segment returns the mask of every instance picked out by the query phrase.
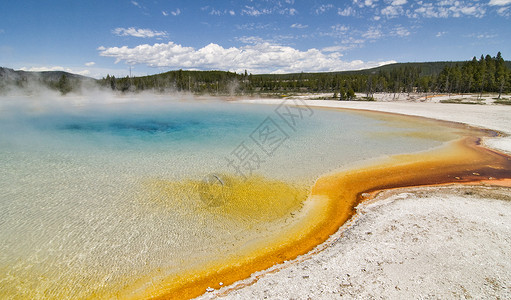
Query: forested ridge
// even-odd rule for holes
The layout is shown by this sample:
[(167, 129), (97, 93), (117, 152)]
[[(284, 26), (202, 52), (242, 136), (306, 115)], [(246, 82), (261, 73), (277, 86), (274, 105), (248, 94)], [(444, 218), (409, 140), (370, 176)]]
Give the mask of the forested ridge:
[(297, 93), (330, 93), (340, 99), (349, 100), (355, 97), (355, 93), (364, 93), (367, 99), (371, 99), (373, 94), (382, 92), (389, 93), (476, 93), (480, 95), (485, 92), (498, 93), (498, 97), (511, 91), (511, 61), (505, 61), (500, 52), (495, 56), (483, 55), (464, 62), (395, 63), (375, 68), (355, 71), (314, 73), (274, 74), (250, 74), (246, 72), (240, 74), (227, 71), (197, 71), (177, 70), (149, 76), (117, 78), (109, 75), (98, 80), (64, 72), (29, 72), (0, 68), (0, 92), (15, 88), (28, 88), (34, 82), (65, 94), (74, 91), (79, 91), (85, 84), (89, 88), (93, 82), (105, 89), (124, 92), (134, 92), (151, 91), (160, 93), (175, 92), (189, 92), (195, 94), (228, 95), (277, 95)]
[(96, 85), (100, 82), (92, 78), (63, 71), (50, 71), (34, 72), (4, 68), (0, 67), (0, 94), (15, 90), (16, 91), (23, 91), (29, 93), (37, 92), (42, 87), (52, 90), (58, 91), (62, 94), (66, 94), (73, 91), (78, 92), (83, 86), (91, 87)]
[(163, 92), (167, 90), (192, 92), (198, 94), (225, 94), (296, 93), (330, 92), (347, 99), (354, 96), (354, 93), (364, 93), (370, 98), (373, 93), (382, 92), (397, 93), (401, 92), (438, 93), (478, 93), (489, 92), (502, 94), (511, 92), (511, 63), (503, 60), (500, 51), (496, 56), (485, 55), (463, 62), (398, 63), (366, 70), (323, 73), (267, 74), (257, 75), (220, 71), (192, 71), (178, 70), (149, 76), (116, 78), (112, 76), (108, 76), (100, 80), (100, 84), (114, 90), (125, 91), (136, 91), (153, 90)]

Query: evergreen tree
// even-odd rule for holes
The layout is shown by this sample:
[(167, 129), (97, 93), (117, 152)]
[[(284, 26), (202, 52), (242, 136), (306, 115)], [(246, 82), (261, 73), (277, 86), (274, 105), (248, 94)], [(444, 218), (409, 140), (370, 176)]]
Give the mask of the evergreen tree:
[(61, 94), (64, 95), (68, 93), (72, 90), (72, 87), (69, 81), (69, 80), (65, 74), (63, 74), (60, 78), (58, 82), (57, 87)]

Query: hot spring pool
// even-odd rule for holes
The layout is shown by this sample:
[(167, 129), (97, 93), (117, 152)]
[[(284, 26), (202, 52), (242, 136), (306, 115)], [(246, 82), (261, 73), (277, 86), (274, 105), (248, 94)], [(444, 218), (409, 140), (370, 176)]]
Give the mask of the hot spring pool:
[(215, 266), (215, 262), (236, 261), (250, 251), (263, 251), (270, 243), (278, 244), (282, 231), (300, 228), (300, 219), (308, 213), (305, 201), (315, 180), (323, 174), (368, 160), (396, 154), (423, 151), (458, 137), (458, 131), (426, 120), (410, 121), (388, 115), (313, 109), (296, 100), (294, 107), (228, 103), (220, 101), (183, 101), (161, 97), (153, 99), (122, 99), (113, 103), (101, 103), (79, 98), (75, 101), (18, 97), (0, 99), (0, 298), (28, 299), (43, 298), (67, 299), (126, 296), (125, 290), (142, 290), (164, 278), (183, 280), (182, 274)]

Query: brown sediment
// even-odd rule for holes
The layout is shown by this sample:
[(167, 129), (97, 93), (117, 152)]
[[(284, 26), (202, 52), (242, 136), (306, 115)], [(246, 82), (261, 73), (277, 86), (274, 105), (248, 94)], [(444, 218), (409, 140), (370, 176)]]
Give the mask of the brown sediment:
[(511, 157), (480, 146), (480, 138), (471, 136), (460, 139), (428, 152), (393, 156), (381, 162), (323, 176), (317, 180), (307, 201), (309, 208), (305, 223), (275, 240), (250, 252), (244, 253), (235, 260), (213, 262), (202, 269), (178, 276), (154, 279), (151, 283), (136, 287), (117, 295), (123, 298), (188, 299), (205, 293), (208, 287), (217, 289), (222, 287), (218, 284), (229, 285), (239, 280), (250, 277), (252, 273), (263, 270), (311, 251), (318, 245), (325, 241), (354, 215), (356, 206), (368, 196), (378, 191), (397, 188), (454, 183), (492, 183), (509, 184), (511, 177)]

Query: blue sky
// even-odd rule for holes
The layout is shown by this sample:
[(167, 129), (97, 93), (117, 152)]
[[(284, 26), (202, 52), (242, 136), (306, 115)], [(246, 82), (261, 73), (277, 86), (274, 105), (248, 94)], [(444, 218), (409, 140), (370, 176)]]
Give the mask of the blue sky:
[(153, 74), (177, 69), (247, 71), (255, 74), (262, 73), (311, 72), (349, 70), (376, 66), (391, 62), (466, 60), (485, 54), (495, 55), (500, 50), (505, 59), (511, 59), (511, 0), (445, 0), (441, 1), (379, 0), (317, 1), (294, 0), (232, 1), (133, 0), (113, 1), (83, 0), (19, 0), (0, 2), (0, 66), (26, 70), (63, 70), (98, 78), (108, 75), (127, 76), (131, 65), (133, 75)]

